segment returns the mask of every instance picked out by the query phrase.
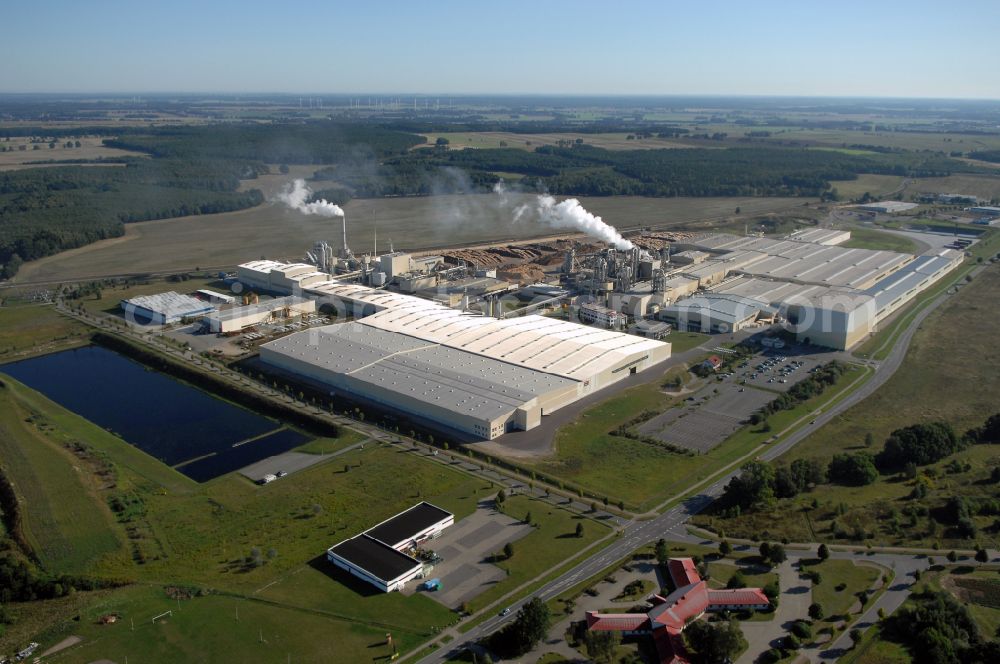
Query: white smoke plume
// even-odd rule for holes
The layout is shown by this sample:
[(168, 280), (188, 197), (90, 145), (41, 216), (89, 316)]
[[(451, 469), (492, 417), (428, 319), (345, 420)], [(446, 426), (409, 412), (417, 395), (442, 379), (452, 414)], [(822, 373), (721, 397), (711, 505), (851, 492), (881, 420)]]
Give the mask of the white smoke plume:
[(498, 197), (499, 206), (507, 206), (509, 200), (507, 194), (507, 190), (505, 182), (502, 178), (497, 181), (492, 190)]
[(312, 202), (306, 202), (313, 193), (303, 179), (297, 179), (291, 184), (286, 186), (277, 196), (279, 200), (291, 208), (308, 215), (316, 215), (328, 217), (344, 217), (344, 212), (341, 207), (324, 199)]
[(604, 222), (601, 218), (589, 212), (574, 198), (557, 203), (553, 197), (548, 195), (540, 195), (533, 205), (523, 204), (514, 209), (513, 219), (516, 223), (530, 213), (534, 213), (541, 222), (560, 228), (574, 228), (615, 247), (619, 250), (630, 250), (634, 247), (633, 243), (626, 239), (613, 227)]

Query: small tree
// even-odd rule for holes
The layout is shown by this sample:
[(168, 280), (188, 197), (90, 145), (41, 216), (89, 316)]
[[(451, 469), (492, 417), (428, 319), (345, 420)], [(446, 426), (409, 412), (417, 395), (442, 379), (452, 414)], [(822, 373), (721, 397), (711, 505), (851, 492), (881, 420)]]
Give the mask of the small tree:
[(581, 539), (584, 533), (584, 528), (582, 523), (578, 522), (576, 526), (575, 533), (576, 537)]
[(510, 559), (514, 554), (514, 548), (511, 542), (509, 542), (504, 545), (503, 549), (504, 559)]
[(669, 560), (669, 549), (665, 540), (661, 538), (656, 542), (655, 549), (655, 555), (658, 563), (662, 566), (666, 566)]
[(528, 512), (527, 512), (523, 520), (523, 522), (527, 525), (531, 525), (532, 521), (532, 516), (530, 511)]
[(722, 540), (720, 543), (718, 548), (720, 555), (724, 556), (728, 556), (732, 551), (732, 547), (728, 540)]
[(958, 558), (957, 553), (953, 550), (948, 553), (946, 557), (949, 562), (953, 563), (957, 562)]
[(830, 553), (828, 547), (824, 544), (820, 544), (817, 550), (817, 556), (820, 560), (825, 561), (830, 557)]
[(989, 561), (989, 556), (988, 552), (984, 549), (980, 549), (976, 551), (975, 560), (981, 563), (985, 563)]
[(506, 499), (505, 491), (502, 488), (497, 494), (495, 498), (496, 507), (500, 508), (502, 507)]
[(737, 570), (730, 578), (726, 587), (729, 589), (738, 589), (747, 587), (747, 583), (744, 575), (741, 570)]
[(854, 646), (856, 646), (862, 640), (863, 634), (859, 628), (855, 628), (850, 631), (850, 637)]
[(816, 621), (822, 620), (825, 614), (822, 605), (818, 603), (814, 603), (809, 606), (808, 610), (808, 614), (810, 618)]
[(588, 630), (584, 636), (586, 651), (592, 661), (607, 664), (612, 664), (616, 661), (615, 656), (617, 647), (621, 640), (620, 632), (608, 631), (595, 632)]

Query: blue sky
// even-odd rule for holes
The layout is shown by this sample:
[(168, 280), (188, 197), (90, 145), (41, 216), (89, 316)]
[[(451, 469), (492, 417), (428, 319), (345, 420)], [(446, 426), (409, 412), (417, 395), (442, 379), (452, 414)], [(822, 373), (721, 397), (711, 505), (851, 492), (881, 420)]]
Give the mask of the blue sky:
[(3, 4), (0, 46), (0, 92), (150, 92), (159, 91), (218, 92), (644, 94), (730, 94), (1000, 98), (1000, 0), (883, 0), (823, 2), (816, 0), (776, 0), (693, 2), (616, 0), (413, 1), (294, 2), (153, 0), (114, 1), (11, 0)]

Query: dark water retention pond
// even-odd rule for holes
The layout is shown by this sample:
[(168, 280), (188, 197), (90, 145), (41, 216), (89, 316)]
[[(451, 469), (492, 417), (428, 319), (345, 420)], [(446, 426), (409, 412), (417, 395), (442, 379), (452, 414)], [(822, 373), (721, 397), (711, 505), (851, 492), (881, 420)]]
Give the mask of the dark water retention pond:
[(144, 366), (113, 351), (97, 346), (89, 346), (1, 365), (0, 370), (66, 408), (98, 425), (199, 482), (205, 481), (305, 443), (309, 438), (299, 432), (283, 428), (284, 424), (241, 408)]

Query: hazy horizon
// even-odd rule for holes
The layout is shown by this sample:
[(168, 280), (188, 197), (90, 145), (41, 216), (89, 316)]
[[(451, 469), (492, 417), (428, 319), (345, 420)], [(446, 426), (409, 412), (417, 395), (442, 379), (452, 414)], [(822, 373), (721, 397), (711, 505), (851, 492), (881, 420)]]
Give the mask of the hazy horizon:
[[(743, 3), (716, 3), (710, 12), (687, 4), (630, 0), (612, 6), (594, 1), (541, 3), (513, 0), (502, 7), (445, 0), (421, 6), (406, 2), (349, 3), (305, 1), (289, 8), (257, 1), (198, 3), (188, 0), (146, 7), (116, 0), (88, 3), (44, 0), (8, 7), (0, 57), (14, 65), (0, 70), (0, 91), (9, 93), (102, 94), (279, 94), (581, 96), (719, 96), (993, 100), (1000, 95), (1000, 44), (986, 37), (1000, 27), (1000, 3), (976, 0), (955, 3), (845, 0), (834, 8), (776, 0), (764, 0), (749, 7)], [(982, 37), (964, 37), (971, 24)]]

